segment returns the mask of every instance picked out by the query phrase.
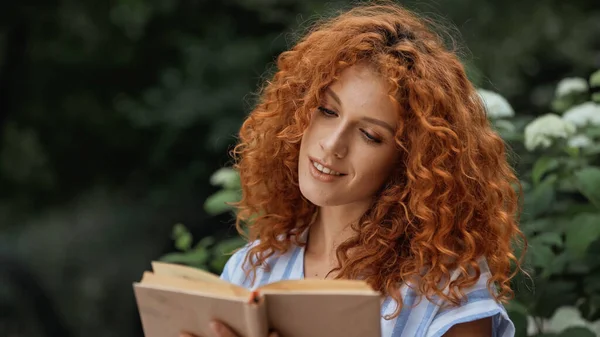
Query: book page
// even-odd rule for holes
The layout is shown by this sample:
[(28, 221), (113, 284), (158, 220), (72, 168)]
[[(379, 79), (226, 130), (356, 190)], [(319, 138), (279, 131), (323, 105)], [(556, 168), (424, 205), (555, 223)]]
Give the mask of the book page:
[(245, 288), (225, 282), (216, 283), (218, 282), (192, 280), (166, 275), (154, 274), (150, 272), (145, 272), (140, 283), (145, 286), (156, 286), (160, 288), (166, 288), (174, 290), (190, 291), (210, 297), (231, 298), (237, 298), (244, 301), (248, 301), (250, 297), (251, 292)]
[(169, 263), (154, 261), (152, 263), (152, 268), (155, 274), (160, 275), (164, 275), (186, 279), (200, 281), (209, 282), (228, 283), (220, 278), (218, 276), (203, 270), (191, 267)]

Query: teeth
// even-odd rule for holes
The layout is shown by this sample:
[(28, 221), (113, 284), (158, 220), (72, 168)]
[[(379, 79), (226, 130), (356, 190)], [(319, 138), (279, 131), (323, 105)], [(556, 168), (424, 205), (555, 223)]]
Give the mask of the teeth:
[(323, 173), (338, 176), (342, 174), (338, 172), (330, 169), (321, 165), (321, 164), (314, 162), (313, 161), (313, 166), (318, 170)]

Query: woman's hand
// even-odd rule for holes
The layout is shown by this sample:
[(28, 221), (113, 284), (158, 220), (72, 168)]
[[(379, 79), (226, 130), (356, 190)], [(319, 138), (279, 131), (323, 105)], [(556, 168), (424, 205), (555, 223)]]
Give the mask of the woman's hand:
[[(214, 337), (241, 337), (235, 333), (226, 325), (218, 321), (211, 321), (210, 326)], [(205, 337), (203, 336), (195, 336), (191, 334), (187, 333), (182, 333), (179, 337)], [(279, 337), (279, 335), (275, 332), (271, 332), (267, 337)]]

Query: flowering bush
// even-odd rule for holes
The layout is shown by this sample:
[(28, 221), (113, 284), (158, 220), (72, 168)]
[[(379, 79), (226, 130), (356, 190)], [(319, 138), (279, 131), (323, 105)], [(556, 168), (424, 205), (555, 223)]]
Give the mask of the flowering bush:
[[(515, 281), (516, 297), (506, 306), (518, 329), (517, 336), (594, 336), (600, 332), (600, 159), (600, 106), (598, 97), (593, 96), (593, 91), (600, 87), (600, 70), (588, 80), (580, 78), (567, 78), (558, 83), (552, 105), (552, 111), (532, 120), (516, 115), (504, 120), (498, 125), (498, 119), (489, 118), (518, 155), (516, 167), (523, 186), (524, 198), (521, 227), (528, 239), (529, 247), (525, 261), (525, 267), (530, 277), (520, 274)], [(487, 103), (488, 116), (496, 116), (495, 106)], [(507, 132), (507, 123), (515, 126)]]

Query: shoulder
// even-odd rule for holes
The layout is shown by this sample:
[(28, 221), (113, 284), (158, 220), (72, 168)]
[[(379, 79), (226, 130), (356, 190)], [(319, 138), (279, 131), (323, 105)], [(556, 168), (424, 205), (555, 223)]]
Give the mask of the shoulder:
[(250, 249), (260, 242), (256, 240), (245, 245), (237, 251), (230, 257), (223, 270), (221, 278), (229, 282), (249, 288), (254, 288), (269, 283), (285, 279), (297, 279), (302, 278), (303, 274), (302, 269), (302, 251), (301, 247), (293, 246), (286, 252), (278, 252), (266, 259), (264, 263), (253, 271), (253, 273), (247, 273), (252, 269), (247, 257)]
[(243, 285), (243, 281), (241, 277), (245, 275), (244, 264), (245, 266), (246, 257), (250, 248), (257, 244), (258, 241), (255, 242), (247, 243), (242, 247), (233, 253), (226, 263), (220, 276), (220, 278), (228, 282), (239, 285)]
[[(457, 306), (440, 307), (432, 318), (431, 323), (428, 329), (426, 336), (441, 336), (452, 329), (456, 330), (462, 324), (463, 328), (467, 326), (462, 323), (467, 323), (479, 321), (486, 319), (491, 320), (492, 330), (492, 335), (502, 337), (512, 337), (515, 333), (515, 328), (506, 311), (503, 305), (496, 300), (492, 291), (488, 287), (488, 281), (492, 276), (485, 258), (480, 258), (478, 262), (481, 270), (481, 274), (478, 281), (472, 287), (463, 290), (465, 295), (461, 304)], [(454, 272), (452, 277), (456, 279), (457, 272)], [(449, 290), (445, 288), (445, 293)]]
[[(416, 291), (407, 286), (403, 286), (401, 291), (403, 303), (403, 307), (399, 315), (395, 319), (381, 323), (386, 337), (415, 336), (438, 337), (458, 329), (469, 329), (468, 324), (488, 323), (491, 321), (493, 336), (504, 337), (513, 337), (515, 332), (514, 326), (502, 304), (497, 302), (486, 285), (491, 275), (485, 259), (481, 259), (479, 263), (481, 268), (481, 275), (476, 284), (469, 288), (464, 290), (465, 297), (459, 306), (448, 306), (446, 302), (434, 299), (430, 301), (423, 297), (417, 295)], [(382, 310), (382, 315), (388, 315), (393, 313), (395, 309), (394, 305), (387, 304)], [(452, 277), (456, 279), (457, 273), (452, 273)], [(446, 294), (450, 289), (445, 289)]]

